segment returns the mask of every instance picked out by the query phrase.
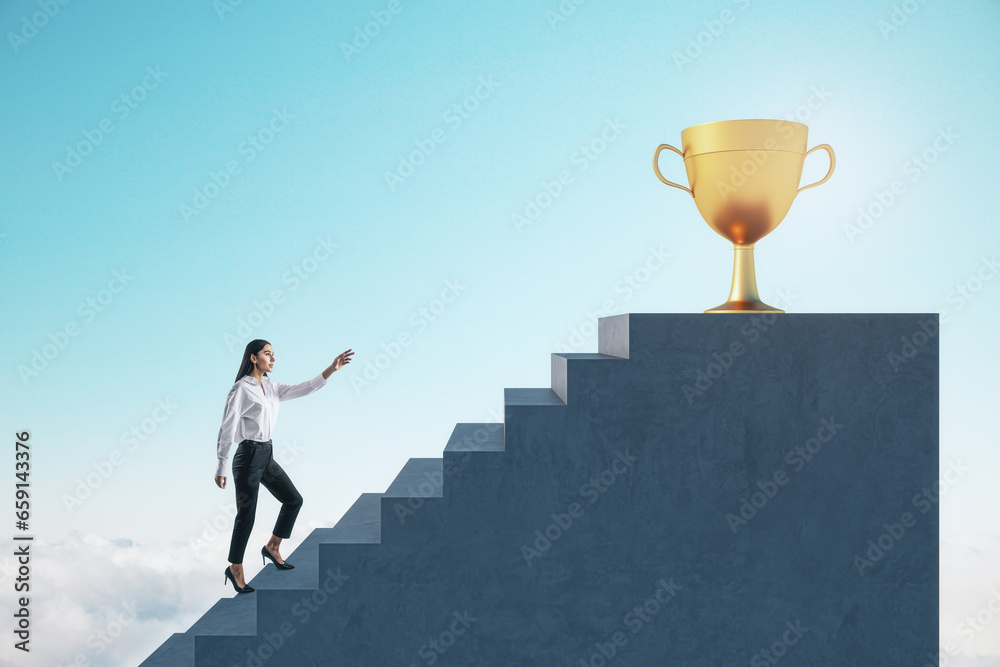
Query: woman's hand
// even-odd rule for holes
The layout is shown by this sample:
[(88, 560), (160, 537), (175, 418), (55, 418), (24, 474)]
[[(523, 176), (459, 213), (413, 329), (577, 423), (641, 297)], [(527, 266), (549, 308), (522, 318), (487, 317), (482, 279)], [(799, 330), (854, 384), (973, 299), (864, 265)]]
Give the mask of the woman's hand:
[(355, 353), (349, 348), (348, 350), (337, 356), (331, 365), (322, 372), (322, 375), (325, 381), (336, 371), (343, 367), (351, 361), (350, 357)]
[(348, 348), (348, 350), (337, 356), (332, 365), (334, 371), (339, 370), (349, 363), (350, 363), (351, 359), (350, 357), (354, 354), (352, 350)]
[(227, 478), (224, 476), (216, 476), (214, 477), (216, 485), (223, 489), (226, 488), (226, 482)]

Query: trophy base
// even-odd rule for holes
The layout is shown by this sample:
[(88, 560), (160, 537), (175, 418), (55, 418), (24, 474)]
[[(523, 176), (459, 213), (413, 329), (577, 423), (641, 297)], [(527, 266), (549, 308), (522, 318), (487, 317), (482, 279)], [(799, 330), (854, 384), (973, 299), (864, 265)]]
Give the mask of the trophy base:
[(784, 313), (784, 310), (772, 307), (759, 301), (743, 300), (731, 300), (717, 307), (703, 311), (706, 313), (721, 313), (744, 312), (765, 312)]

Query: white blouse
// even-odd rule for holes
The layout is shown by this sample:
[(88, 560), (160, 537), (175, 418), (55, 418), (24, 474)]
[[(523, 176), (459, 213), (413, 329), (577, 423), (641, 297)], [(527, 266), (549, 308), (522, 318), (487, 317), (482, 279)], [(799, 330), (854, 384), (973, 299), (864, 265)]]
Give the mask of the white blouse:
[(245, 375), (236, 382), (228, 394), (218, 439), (217, 452), (218, 457), (217, 476), (225, 476), (227, 463), (232, 443), (248, 439), (258, 441), (270, 440), (275, 425), (279, 407), (278, 402), (311, 394), (327, 383), (321, 374), (308, 381), (291, 385), (274, 382), (265, 374), (260, 384), (253, 376)]

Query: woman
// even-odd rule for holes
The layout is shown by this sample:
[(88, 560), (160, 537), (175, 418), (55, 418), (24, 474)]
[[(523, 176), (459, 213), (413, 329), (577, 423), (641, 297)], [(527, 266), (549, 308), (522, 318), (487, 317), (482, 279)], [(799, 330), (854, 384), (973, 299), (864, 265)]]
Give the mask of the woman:
[(313, 393), (325, 384), (330, 375), (350, 362), (353, 353), (350, 349), (341, 354), (321, 374), (306, 382), (290, 385), (273, 382), (266, 374), (273, 369), (275, 358), (271, 345), (266, 340), (256, 339), (247, 344), (236, 382), (228, 394), (218, 441), (218, 465), (214, 482), (221, 488), (226, 489), (226, 465), (231, 444), (239, 441), (232, 465), (237, 501), (237, 509), (229, 555), (230, 564), (224, 574), (240, 594), (256, 590), (245, 584), (242, 561), (254, 520), (259, 485), (263, 484), (282, 504), (271, 538), (261, 550), (262, 560), (269, 557), (278, 569), (293, 569), (293, 565), (284, 562), (279, 553), (280, 540), (290, 536), (294, 522), (302, 503), (302, 498), (282, 468), (272, 457), (271, 436), (277, 417), (279, 402)]

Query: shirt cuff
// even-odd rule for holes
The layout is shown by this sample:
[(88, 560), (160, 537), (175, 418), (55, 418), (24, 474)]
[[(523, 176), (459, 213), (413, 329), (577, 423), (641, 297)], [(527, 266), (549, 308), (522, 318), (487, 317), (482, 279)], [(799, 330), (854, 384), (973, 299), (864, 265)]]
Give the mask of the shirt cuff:
[(318, 388), (323, 386), (329, 381), (324, 378), (322, 372), (314, 378), (311, 383)]
[(218, 459), (218, 463), (217, 467), (216, 476), (226, 476), (226, 465), (228, 461), (228, 458), (224, 459)]

